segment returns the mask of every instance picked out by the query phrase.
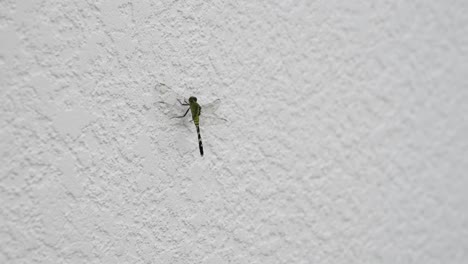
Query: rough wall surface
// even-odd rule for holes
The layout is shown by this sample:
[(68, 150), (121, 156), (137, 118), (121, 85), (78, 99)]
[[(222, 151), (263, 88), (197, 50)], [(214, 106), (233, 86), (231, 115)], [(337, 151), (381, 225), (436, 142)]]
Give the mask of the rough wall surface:
[[(398, 263), (468, 263), (468, 77), (468, 1), (197, 1), (28, 1), (0, 0), (0, 263)], [(206, 156), (199, 156), (195, 127), (168, 119), (158, 101), (162, 94), (160, 82), (183, 96), (197, 95), (200, 103), (222, 99), (218, 113), (230, 121), (223, 125), (201, 126)]]

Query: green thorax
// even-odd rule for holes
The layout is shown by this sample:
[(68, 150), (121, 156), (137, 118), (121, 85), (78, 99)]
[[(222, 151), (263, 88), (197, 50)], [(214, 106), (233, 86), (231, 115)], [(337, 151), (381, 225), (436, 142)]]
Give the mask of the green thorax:
[(192, 96), (192, 97), (189, 98), (189, 102), (191, 111), (192, 117), (193, 120), (195, 125), (198, 126), (199, 124), (199, 117), (201, 113), (201, 108), (199, 104), (197, 102), (197, 98)]

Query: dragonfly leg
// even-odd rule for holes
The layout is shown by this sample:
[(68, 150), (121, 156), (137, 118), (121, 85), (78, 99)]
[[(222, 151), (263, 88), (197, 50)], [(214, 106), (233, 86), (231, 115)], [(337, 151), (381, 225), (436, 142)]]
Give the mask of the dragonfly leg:
[(189, 105), (186, 101), (185, 99), (183, 104), (179, 99), (177, 99), (180, 104), (184, 106), (188, 106)]
[(178, 116), (173, 118), (182, 118), (186, 116), (190, 109), (189, 107), (183, 116)]

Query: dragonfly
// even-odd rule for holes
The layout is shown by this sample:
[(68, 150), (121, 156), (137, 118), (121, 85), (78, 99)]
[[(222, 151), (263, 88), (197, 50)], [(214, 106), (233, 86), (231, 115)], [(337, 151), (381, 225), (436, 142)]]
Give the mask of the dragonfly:
[[(198, 142), (200, 154), (203, 158), (204, 152), (200, 129), (200, 119), (203, 125), (213, 125), (228, 122), (225, 118), (218, 116), (215, 112), (219, 107), (221, 103), (221, 99), (217, 99), (210, 103), (201, 105), (198, 102), (197, 97), (191, 96), (187, 99), (180, 100), (184, 97), (180, 96), (164, 84), (160, 83), (156, 88), (161, 95), (162, 100), (161, 103), (167, 106), (164, 113), (170, 116), (171, 119), (181, 119), (187, 116), (188, 112), (191, 111), (191, 121), (195, 125), (198, 138)], [(185, 113), (182, 115), (174, 116), (174, 111), (178, 111), (184, 109)], [(203, 108), (203, 114), (201, 113)]]

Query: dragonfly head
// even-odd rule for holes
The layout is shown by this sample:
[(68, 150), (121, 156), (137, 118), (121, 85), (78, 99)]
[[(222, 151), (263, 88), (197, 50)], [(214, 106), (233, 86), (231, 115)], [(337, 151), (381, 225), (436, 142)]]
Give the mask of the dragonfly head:
[(197, 102), (197, 98), (192, 96), (189, 98), (189, 101), (190, 103), (195, 102)]

